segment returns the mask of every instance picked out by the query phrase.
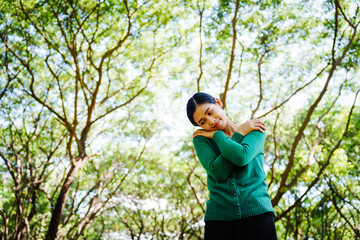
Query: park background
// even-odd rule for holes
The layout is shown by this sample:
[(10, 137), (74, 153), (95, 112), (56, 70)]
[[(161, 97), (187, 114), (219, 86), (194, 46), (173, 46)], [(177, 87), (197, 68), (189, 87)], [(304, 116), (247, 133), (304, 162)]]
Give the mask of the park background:
[(205, 204), (207, 199), (206, 174), (195, 156), (191, 135), (195, 128), (187, 121), (185, 106), (189, 97), (200, 90), (221, 98), (230, 117), (239, 124), (253, 117), (262, 119), (267, 125), (264, 163), (271, 197), (276, 213), (276, 226), (279, 239), (360, 239), (360, 188), (359, 184), (360, 136), (359, 80), (360, 44), (360, 2), (356, 0), (273, 0), (220, 1), (212, 0), (1, 0), (0, 11), (0, 239), (202, 239)]

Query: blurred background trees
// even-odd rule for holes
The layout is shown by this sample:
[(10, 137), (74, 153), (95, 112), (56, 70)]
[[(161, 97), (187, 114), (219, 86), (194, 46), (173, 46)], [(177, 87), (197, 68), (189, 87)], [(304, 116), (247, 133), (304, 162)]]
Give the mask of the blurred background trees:
[(185, 106), (187, 99), (196, 91), (204, 91), (221, 98), (230, 117), (239, 123), (253, 117), (262, 118), (268, 125), (265, 164), (268, 175), (269, 192), (276, 212), (276, 223), (279, 239), (360, 239), (360, 188), (359, 184), (360, 136), (359, 82), (360, 41), (359, 37), (360, 1), (207, 1), (203, 0), (151, 1), (113, 1), (3, 0), (0, 9), (0, 57), (1, 61), (0, 84), (0, 177), (0, 235), (2, 239), (202, 239), (205, 204), (207, 198), (206, 175), (196, 158), (192, 144), (191, 133), (195, 130), (186, 119)]

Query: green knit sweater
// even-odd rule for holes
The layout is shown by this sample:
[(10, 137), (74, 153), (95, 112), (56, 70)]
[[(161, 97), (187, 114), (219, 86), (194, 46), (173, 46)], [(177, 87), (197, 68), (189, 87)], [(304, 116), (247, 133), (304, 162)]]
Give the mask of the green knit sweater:
[(194, 137), (193, 142), (197, 155), (202, 165), (205, 169), (207, 173), (207, 186), (210, 193), (204, 220), (235, 220), (268, 212), (274, 212), (269, 195), (267, 192), (266, 176), (263, 166), (263, 150), (265, 139), (265, 134), (258, 131), (253, 131), (244, 136), (236, 131), (230, 139), (223, 131), (217, 131), (211, 139), (202, 136)]

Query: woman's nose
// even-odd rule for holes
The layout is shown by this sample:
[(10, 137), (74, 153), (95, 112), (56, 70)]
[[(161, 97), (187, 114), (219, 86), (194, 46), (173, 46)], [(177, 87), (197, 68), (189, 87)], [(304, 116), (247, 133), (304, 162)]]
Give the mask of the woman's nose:
[(215, 122), (215, 118), (211, 116), (207, 116), (209, 122), (212, 124)]

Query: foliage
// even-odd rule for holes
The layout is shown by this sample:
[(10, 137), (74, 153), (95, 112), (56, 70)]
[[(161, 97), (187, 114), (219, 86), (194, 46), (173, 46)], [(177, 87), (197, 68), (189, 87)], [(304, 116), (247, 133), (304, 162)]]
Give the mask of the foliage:
[(202, 239), (205, 204), (207, 198), (206, 175), (195, 155), (191, 140), (192, 128), (185, 117), (184, 104), (195, 91), (205, 91), (221, 98), (231, 119), (239, 123), (253, 117), (262, 118), (268, 126), (265, 153), (269, 190), (276, 213), (276, 225), (279, 239), (360, 239), (359, 204), (360, 115), (359, 100), (359, 40), (360, 6), (358, 1), (224, 1), (186, 0), (166, 1), (112, 0), (108, 1), (4, 0), (0, 6), (0, 103), (0, 177), (0, 235), (2, 239)]

